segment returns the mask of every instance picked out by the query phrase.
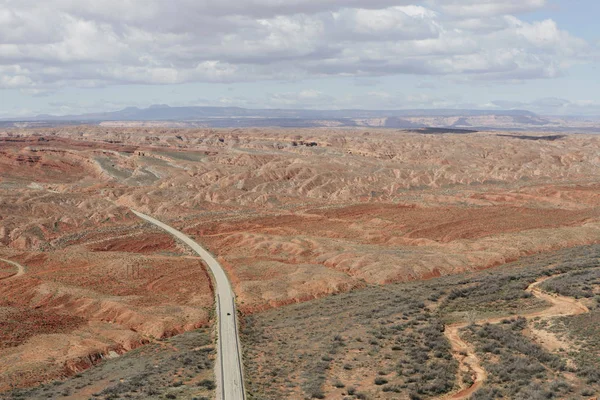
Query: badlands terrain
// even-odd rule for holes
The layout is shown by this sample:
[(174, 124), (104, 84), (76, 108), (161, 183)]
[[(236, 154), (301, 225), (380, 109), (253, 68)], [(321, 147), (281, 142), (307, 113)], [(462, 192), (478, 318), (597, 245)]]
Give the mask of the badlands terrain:
[[(249, 398), (426, 398), (477, 390), (481, 399), (522, 394), (554, 390), (558, 397), (594, 395), (596, 388), (585, 373), (594, 362), (577, 353), (590, 333), (569, 318), (582, 318), (578, 313), (565, 313), (560, 324), (537, 312), (552, 305), (534, 293), (532, 283), (570, 298), (560, 280), (599, 266), (596, 244), (600, 242), (600, 136), (480, 132), (464, 133), (365, 129), (188, 129), (74, 126), (40, 129), (7, 129), (0, 132), (0, 390), (10, 397), (47, 398), (49, 391), (23, 392), (18, 389), (75, 376), (99, 363), (92, 371), (137, 357), (143, 349), (187, 349), (166, 339), (185, 332), (197, 332), (197, 345), (187, 347), (203, 355), (192, 362), (204, 367), (187, 371), (185, 361), (163, 380), (174, 385), (169, 393), (136, 391), (143, 399), (155, 396), (210, 396), (214, 313), (213, 288), (206, 265), (183, 245), (136, 217), (132, 209), (148, 214), (190, 235), (216, 255), (228, 274), (237, 296), (242, 325)], [(126, 372), (90, 379), (83, 385), (57, 382), (62, 397), (80, 398), (121, 396), (103, 389), (128, 379)], [(535, 388), (520, 389), (502, 384), (520, 378), (502, 375), (496, 367), (533, 354), (539, 362)], [(594, 311), (598, 280), (585, 274), (586, 298), (586, 309)], [(582, 337), (544, 347), (551, 329)], [(415, 368), (426, 364), (437, 373), (435, 386)], [(403, 346), (411, 341), (430, 344), (425, 353)], [(491, 337), (507, 353), (489, 353)], [(498, 326), (483, 318), (515, 316)], [(558, 266), (581, 257), (582, 262), (559, 271)], [(543, 385), (559, 378), (565, 385), (552, 389)], [(461, 351), (452, 331), (467, 343)], [(553, 281), (536, 283), (542, 276), (552, 276)], [(355, 332), (341, 326), (353, 320)], [(398, 360), (407, 359), (405, 367), (397, 368)], [(518, 310), (531, 310), (517, 319)], [(397, 319), (408, 325), (397, 329)]]

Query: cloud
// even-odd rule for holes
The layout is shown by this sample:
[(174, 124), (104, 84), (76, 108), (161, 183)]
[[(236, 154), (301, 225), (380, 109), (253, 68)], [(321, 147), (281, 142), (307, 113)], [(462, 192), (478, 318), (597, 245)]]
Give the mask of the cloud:
[(542, 8), (546, 5), (546, 0), (447, 0), (439, 2), (442, 4), (442, 10), (451, 15), (466, 17), (485, 17), (512, 14), (516, 14), (531, 11)]
[(437, 85), (435, 83), (426, 81), (424, 81), (417, 84), (417, 88), (424, 89), (436, 89), (437, 87)]
[(412, 6), (392, 7), (378, 10), (364, 9), (346, 9), (333, 13), (330, 29), (335, 36), (345, 40), (349, 39), (374, 41), (403, 40), (416, 40), (434, 38), (438, 37), (440, 33), (440, 28), (436, 22), (436, 13), (423, 7)]
[(552, 20), (524, 22), (515, 15), (543, 7), (545, 0), (431, 0), (418, 2), (395, 0), (222, 0), (217, 2), (206, 0), (105, 0), (101, 2), (90, 0), (0, 0), (0, 88), (19, 88), (45, 92), (63, 87), (95, 87), (125, 84), (173, 84), (191, 82), (233, 82), (271, 80), (298, 80), (331, 76), (353, 76), (358, 79), (403, 74), (420, 75), (463, 76), (472, 81), (485, 80), (503, 81), (551, 78), (561, 75), (576, 63), (587, 62), (597, 47), (564, 31)]

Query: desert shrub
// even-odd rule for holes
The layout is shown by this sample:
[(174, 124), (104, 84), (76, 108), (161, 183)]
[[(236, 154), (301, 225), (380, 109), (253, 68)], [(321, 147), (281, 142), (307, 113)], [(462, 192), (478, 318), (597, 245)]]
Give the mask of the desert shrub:
[(214, 381), (212, 380), (206, 379), (201, 381), (196, 385), (203, 387), (204, 387), (209, 390), (214, 390), (216, 387), (216, 385)]
[(547, 291), (557, 293), (566, 296), (577, 298), (590, 298), (594, 296), (594, 286), (600, 284), (600, 269), (588, 269), (569, 272), (563, 275), (549, 279), (542, 284), (542, 288)]
[(382, 388), (383, 393), (384, 392), (388, 392), (401, 393), (402, 391), (399, 385), (387, 385)]
[(582, 389), (581, 394), (583, 396), (590, 397), (588, 396), (593, 396), (595, 393), (595, 391), (591, 389), (587, 388), (583, 388), (585, 389)]
[(495, 400), (503, 397), (502, 391), (496, 388), (490, 388), (484, 387), (479, 390), (475, 393), (473, 395), (471, 398), (473, 400)]
[(308, 397), (310, 399), (324, 399), (325, 397), (325, 395), (323, 391), (319, 388), (315, 388), (314, 390), (309, 390)]
[(548, 352), (521, 334), (522, 330), (526, 328), (528, 322), (523, 318), (517, 318), (509, 322), (495, 325), (487, 324), (481, 326), (473, 325), (464, 329), (465, 337), (476, 345), (476, 350), (483, 355), (484, 364), (489, 376), (489, 384), (487, 389), (478, 391), (474, 399), (486, 399), (496, 398), (500, 394), (511, 398), (530, 399), (552, 398), (555, 393), (567, 392), (569, 386), (563, 383), (559, 384), (553, 381), (554, 373), (559, 373), (567, 367), (565, 361), (558, 356)]
[(507, 312), (514, 310), (539, 306), (543, 303), (524, 290), (536, 280), (536, 273), (530, 272), (521, 272), (517, 274), (503, 276), (496, 274), (483, 275), (479, 276), (472, 281), (469, 286), (456, 288), (452, 289), (447, 297), (442, 303), (442, 309), (445, 313), (452, 312)]
[(388, 380), (384, 378), (380, 377), (376, 377), (378, 378), (375, 378), (374, 383), (377, 385), (383, 385), (388, 383)]

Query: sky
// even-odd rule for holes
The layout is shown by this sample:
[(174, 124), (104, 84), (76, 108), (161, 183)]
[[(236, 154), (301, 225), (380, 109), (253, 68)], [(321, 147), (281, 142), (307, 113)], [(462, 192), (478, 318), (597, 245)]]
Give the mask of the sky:
[(65, 115), (116, 110), (131, 106), (146, 107), (156, 103), (177, 106), (238, 106), (250, 108), (379, 109), (463, 108), (476, 109), (525, 109), (545, 115), (600, 115), (600, 27), (597, 23), (600, 3), (595, 0), (139, 0), (0, 0), (0, 118), (15, 118), (41, 114)]

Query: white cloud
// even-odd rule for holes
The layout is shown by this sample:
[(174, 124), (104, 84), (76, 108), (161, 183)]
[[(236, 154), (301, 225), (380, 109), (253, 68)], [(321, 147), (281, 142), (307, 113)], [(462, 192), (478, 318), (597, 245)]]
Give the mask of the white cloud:
[(552, 20), (525, 23), (513, 15), (545, 6), (545, 0), (432, 0), (417, 2), (398, 0), (185, 0), (44, 0), (0, 0), (0, 66), (2, 70), (1, 87), (45, 91), (64, 86), (90, 87), (117, 84), (168, 84), (198, 81), (211, 82), (233, 82), (272, 79), (302, 79), (333, 75), (367, 77), (398, 74), (467, 76), (472, 80), (508, 80), (549, 78), (558, 76), (575, 63), (587, 60), (596, 48), (563, 30)]
[(348, 36), (353, 34), (357, 37), (379, 41), (405, 39), (425, 39), (439, 36), (439, 28), (436, 22), (436, 13), (423, 7), (411, 6), (402, 6), (376, 10), (368, 9), (344, 9), (333, 14), (333, 22), (339, 36), (348, 39)]
[(440, 0), (439, 3), (442, 4), (442, 9), (449, 14), (464, 17), (485, 17), (510, 14), (515, 14), (539, 9), (546, 5), (546, 0)]

